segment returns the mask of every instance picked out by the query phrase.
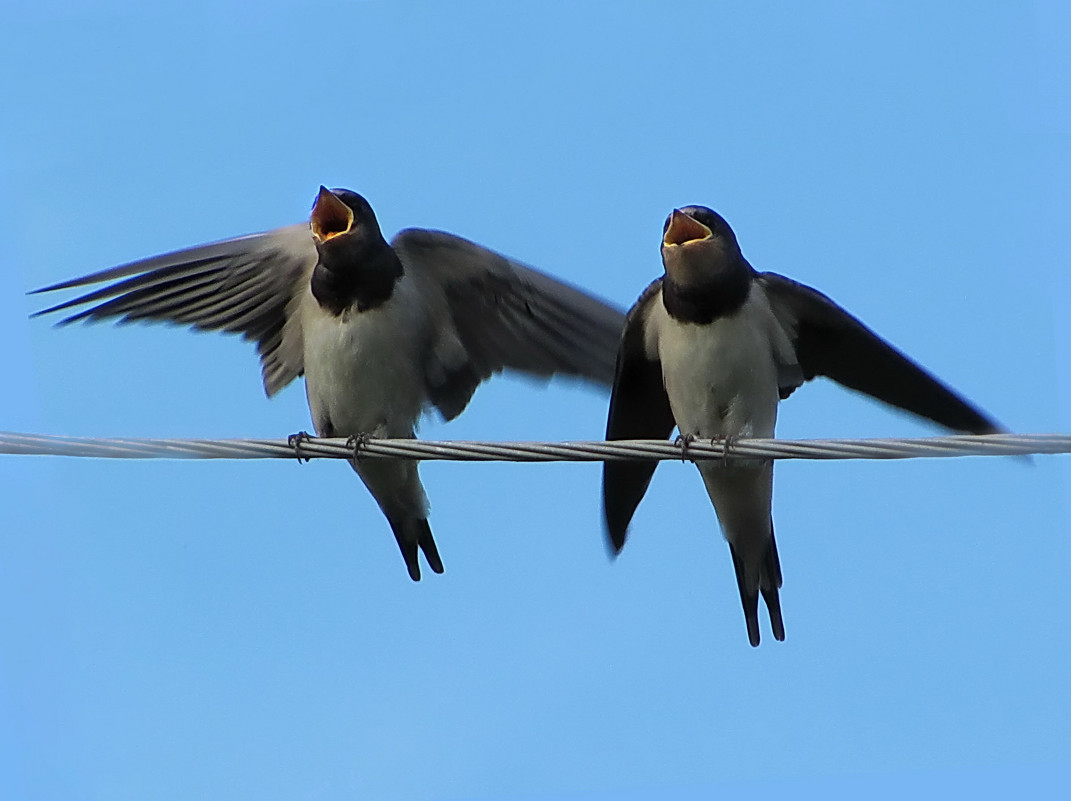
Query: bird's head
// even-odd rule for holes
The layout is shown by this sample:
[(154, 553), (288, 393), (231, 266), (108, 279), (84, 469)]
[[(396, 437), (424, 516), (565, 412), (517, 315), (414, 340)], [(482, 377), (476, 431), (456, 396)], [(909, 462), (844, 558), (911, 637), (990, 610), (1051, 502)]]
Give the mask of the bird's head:
[(397, 257), (382, 235), (377, 219), (368, 201), (358, 193), (343, 189), (330, 190), (321, 186), (310, 215), (310, 229), (319, 257), (311, 279), (312, 292), (321, 305), (336, 313), (356, 302), (359, 307), (367, 307), (386, 296), (401, 270)]
[(673, 211), (667, 218), (664, 226), (661, 252), (666, 274), (675, 284), (683, 288), (697, 288), (717, 284), (738, 271), (745, 263), (734, 233), (728, 223), (713, 210), (702, 206), (687, 206)]
[(331, 254), (355, 247), (382, 242), (383, 238), (375, 215), (368, 201), (360, 194), (344, 189), (330, 190), (322, 185), (313, 206), (310, 218), (310, 228), (320, 254)]

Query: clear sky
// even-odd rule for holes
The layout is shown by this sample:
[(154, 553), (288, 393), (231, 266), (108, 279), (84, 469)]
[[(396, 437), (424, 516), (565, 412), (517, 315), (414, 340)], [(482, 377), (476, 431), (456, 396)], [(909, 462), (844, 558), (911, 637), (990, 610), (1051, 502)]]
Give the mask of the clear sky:
[[(384, 520), (349, 468), (334, 462), (132, 462), (0, 457), (0, 797), (7, 799), (696, 799), (734, 792), (754, 797), (1010, 797), (1071, 779), (1071, 574), (1068, 458), (778, 464), (773, 505), (783, 570), (787, 641), (749, 648), (729, 555), (694, 467), (670, 462), (659, 469), (622, 557), (611, 563), (602, 539), (597, 465), (426, 464), (422, 470), (447, 573), (410, 583)], [(280, 437), (311, 426), (300, 381), (267, 402), (252, 346), (235, 338), (152, 326), (52, 328), (27, 290), (137, 257), (304, 220), (320, 183), (363, 192), (388, 234), (410, 225), (446, 229), (491, 246), (627, 306), (658, 273), (661, 222), (675, 205), (708, 204), (730, 220), (750, 262), (820, 288), (1017, 432), (1071, 431), (1071, 323), (1065, 318), (1071, 287), (1071, 12), (1066, 2), (896, 3), (716, 4), (323, 2), (141, 11), (4, 4), (0, 12), (0, 332), (4, 346), (0, 429), (94, 436)], [(423, 436), (458, 439), (597, 439), (605, 426), (606, 397), (578, 387), (501, 378), (483, 387), (459, 421), (425, 423)], [(935, 430), (828, 383), (802, 388), (780, 410), (781, 437), (925, 435)]]

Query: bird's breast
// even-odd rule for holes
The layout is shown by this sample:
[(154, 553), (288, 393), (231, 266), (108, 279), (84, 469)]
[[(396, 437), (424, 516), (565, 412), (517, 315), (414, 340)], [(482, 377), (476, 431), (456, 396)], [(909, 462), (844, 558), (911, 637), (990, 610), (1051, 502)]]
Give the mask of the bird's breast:
[(403, 280), (387, 302), (364, 312), (351, 308), (338, 315), (326, 313), (309, 292), (303, 303), (302, 322), (307, 396), (317, 431), (323, 435), (328, 427), (336, 437), (367, 433), (379, 436), (410, 436), (426, 400), (422, 350), (425, 320), (418, 300)]
[(681, 323), (660, 309), (657, 321), (657, 347), (666, 390), (680, 432), (706, 438), (726, 436), (773, 436), (778, 398), (777, 373), (769, 333), (769, 323), (762, 312), (769, 307), (749, 300), (739, 311), (706, 324)]

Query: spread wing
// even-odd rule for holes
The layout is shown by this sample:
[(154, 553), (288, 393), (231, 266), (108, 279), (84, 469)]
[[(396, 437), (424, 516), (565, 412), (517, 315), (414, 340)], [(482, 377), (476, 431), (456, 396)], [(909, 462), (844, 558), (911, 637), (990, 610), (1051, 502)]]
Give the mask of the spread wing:
[(613, 379), (615, 358), (625, 315), (619, 310), (567, 284), (457, 236), (437, 231), (409, 229), (400, 232), (391, 243), (409, 276), (420, 283), (422, 294), (428, 299), (433, 315), (442, 315), (435, 328), (439, 340), (432, 349), (427, 371), (430, 398), (448, 420), (462, 412), (479, 382), (504, 369), (515, 369), (535, 376), (568, 375), (609, 387)]
[(213, 243), (145, 259), (36, 290), (41, 293), (106, 283), (103, 287), (43, 310), (34, 316), (77, 309), (59, 324), (115, 318), (122, 322), (147, 320), (189, 325), (197, 329), (238, 333), (258, 344), (265, 389), (269, 397), (303, 373), (303, 345), (300, 321), (296, 318), (301, 296), (318, 257), (307, 223)]
[[(675, 422), (664, 385), (660, 361), (646, 352), (645, 329), (652, 304), (659, 301), (662, 279), (658, 279), (649, 286), (629, 312), (621, 340), (609, 409), (606, 436), (606, 440), (639, 439), (665, 439), (673, 430)], [(624, 462), (603, 462), (603, 505), (607, 531), (615, 551), (620, 551), (624, 545), (629, 523), (652, 478), (657, 462), (648, 459)]]
[(845, 386), (954, 430), (980, 434), (1002, 431), (997, 423), (894, 347), (822, 293), (778, 274), (760, 273), (758, 279), (765, 290), (773, 311), (795, 347), (798, 361), (806, 381), (819, 375), (828, 377)]

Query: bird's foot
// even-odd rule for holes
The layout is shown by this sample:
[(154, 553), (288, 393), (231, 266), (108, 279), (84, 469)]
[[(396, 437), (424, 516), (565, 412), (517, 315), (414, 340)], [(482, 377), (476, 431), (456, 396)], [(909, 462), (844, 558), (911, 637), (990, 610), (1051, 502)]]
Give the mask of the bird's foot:
[(298, 461), (306, 463), (311, 459), (302, 455), (301, 450), (301, 444), (311, 439), (310, 435), (303, 430), (293, 434), (289, 435), (287, 439), (288, 446), (293, 449), (294, 454)]
[(731, 450), (738, 438), (736, 435), (724, 435), (722, 436), (716, 436), (711, 438), (710, 443), (712, 446), (716, 443), (721, 443), (722, 449), (721, 462), (722, 466), (727, 466), (730, 458)]
[(363, 432), (356, 435), (352, 435), (348, 437), (346, 445), (353, 451), (351, 461), (355, 469), (357, 462), (361, 457), (361, 452), (362, 447), (366, 446), (371, 437), (369, 434)]
[(688, 451), (689, 453), (689, 447), (696, 437), (696, 435), (688, 433), (679, 435), (674, 442), (675, 446), (679, 447), (681, 451), (681, 459), (682, 463), (689, 460)]

